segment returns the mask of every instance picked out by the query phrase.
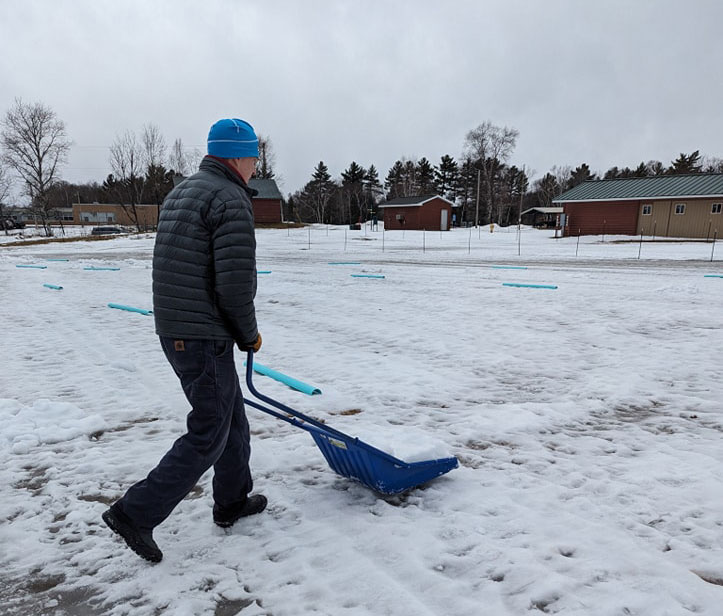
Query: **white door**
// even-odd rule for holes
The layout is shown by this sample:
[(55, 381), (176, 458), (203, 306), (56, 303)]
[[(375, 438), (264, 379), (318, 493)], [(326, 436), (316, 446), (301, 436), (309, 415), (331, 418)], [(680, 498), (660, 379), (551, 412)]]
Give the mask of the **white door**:
[(445, 208), (441, 210), (441, 215), (440, 230), (447, 230), (448, 226), (448, 212)]

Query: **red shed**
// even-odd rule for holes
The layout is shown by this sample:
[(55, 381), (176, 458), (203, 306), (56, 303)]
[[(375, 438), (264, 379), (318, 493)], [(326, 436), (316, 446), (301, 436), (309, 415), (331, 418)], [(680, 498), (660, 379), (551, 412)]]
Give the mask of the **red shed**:
[(253, 178), (248, 182), (249, 187), (257, 191), (259, 193), (252, 198), (255, 222), (256, 224), (273, 223), (278, 223), (282, 222), (282, 196), (274, 179), (257, 179)]
[(417, 230), (449, 230), (451, 225), (453, 203), (438, 195), (423, 195), (419, 196), (401, 197), (382, 203), (379, 207), (383, 212), (384, 230), (400, 230), (404, 229)]

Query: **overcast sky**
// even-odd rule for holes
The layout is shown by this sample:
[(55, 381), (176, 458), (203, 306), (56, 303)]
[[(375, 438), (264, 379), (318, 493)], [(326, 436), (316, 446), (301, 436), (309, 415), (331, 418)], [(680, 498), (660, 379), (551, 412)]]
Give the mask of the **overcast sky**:
[(241, 117), (271, 139), (284, 194), (300, 189), (322, 159), (336, 178), (353, 160), (365, 167), (374, 164), (383, 180), (395, 159), (427, 157), (434, 165), (444, 153), (460, 158), (466, 133), (484, 121), (519, 129), (520, 137), (510, 162), (533, 170), (537, 179), (552, 167), (588, 163), (595, 172), (657, 158), (667, 164), (681, 152), (723, 157), (723, 3), (717, 0), (596, 0), (459, 1), (229, 0), (0, 0), (0, 113), (4, 114), (16, 98), (48, 104), (65, 123), (74, 147), (62, 177), (69, 181), (102, 181), (109, 172), (108, 147), (118, 133), (156, 123), (169, 145), (177, 138), (204, 151), (209, 126), (220, 117)]

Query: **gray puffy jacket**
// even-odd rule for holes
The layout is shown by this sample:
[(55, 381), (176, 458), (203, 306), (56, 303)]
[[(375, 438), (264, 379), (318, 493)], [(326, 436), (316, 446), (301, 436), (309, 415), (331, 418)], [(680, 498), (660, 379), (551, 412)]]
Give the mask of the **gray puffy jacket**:
[(234, 172), (219, 161), (207, 156), (203, 160), (197, 173), (183, 181), (170, 192), (162, 205), (153, 257), (153, 308), (157, 335), (184, 339), (200, 339), (233, 340), (242, 346), (255, 341), (258, 334), (254, 306), (256, 287), (255, 241), (253, 212), (250, 197), (255, 193)]

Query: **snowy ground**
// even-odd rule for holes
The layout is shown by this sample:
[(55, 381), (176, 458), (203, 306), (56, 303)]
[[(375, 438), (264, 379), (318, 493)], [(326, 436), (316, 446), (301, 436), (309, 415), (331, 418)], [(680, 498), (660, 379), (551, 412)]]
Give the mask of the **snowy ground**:
[[(212, 525), (209, 474), (154, 534), (166, 557), (160, 565), (150, 566), (126, 549), (99, 520), (101, 512), (156, 463), (182, 429), (188, 406), (154, 336), (152, 317), (106, 308), (109, 301), (149, 309), (152, 236), (0, 249), (0, 295), (4, 318), (0, 392), (0, 608), (3, 614), (360, 615), (511, 615), (542, 612), (570, 615), (720, 615), (723, 599), (723, 387), (721, 383), (723, 278), (722, 254), (710, 263), (711, 243), (643, 243), (642, 248), (621, 238), (550, 239), (550, 232), (523, 231), (519, 252), (516, 232), (387, 233), (318, 227), (307, 229), (257, 231), (260, 276), (256, 310), (265, 344), (257, 360), (319, 387), (324, 394), (310, 398), (259, 376), (258, 389), (342, 430), (410, 444), (411, 434), (439, 441), (461, 461), (459, 469), (403, 496), (383, 497), (332, 473), (308, 434), (249, 408), (256, 487), (270, 498), (268, 511), (225, 532)], [(557, 290), (503, 287), (502, 282), (557, 285)], [(119, 271), (83, 270), (90, 265), (120, 267)], [(385, 279), (351, 278), (350, 273), (385, 275)], [(328, 265), (333, 261), (357, 261), (361, 265)], [(60, 292), (43, 287), (44, 282), (64, 286)], [(47, 269), (16, 268), (28, 264), (47, 265)], [(496, 269), (495, 264), (529, 269)]]

